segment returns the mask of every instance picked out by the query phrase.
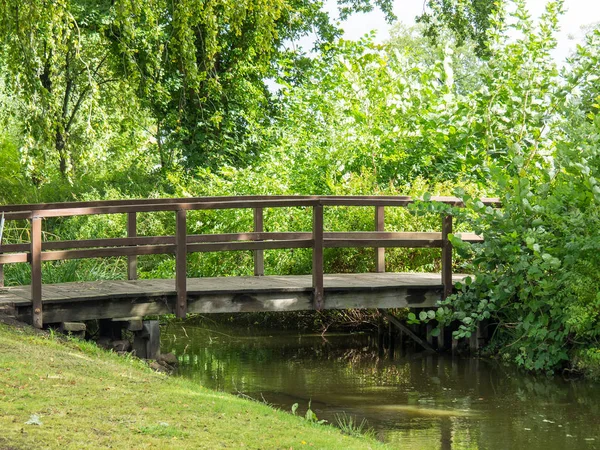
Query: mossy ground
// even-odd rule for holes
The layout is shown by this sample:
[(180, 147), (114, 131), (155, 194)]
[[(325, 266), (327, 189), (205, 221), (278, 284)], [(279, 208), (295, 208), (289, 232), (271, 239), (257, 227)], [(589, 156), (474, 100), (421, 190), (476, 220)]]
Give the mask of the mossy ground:
[[(275, 410), (266, 405), (207, 389), (182, 378), (165, 376), (151, 371), (142, 361), (113, 354), (84, 341), (60, 339), (25, 327), (16, 327), (0, 323), (0, 449), (69, 448), (77, 449), (116, 448), (128, 449), (147, 448), (179, 448), (212, 449), (224, 448), (283, 449), (319, 448), (324, 449), (357, 449), (384, 448), (384, 444), (365, 438), (355, 438), (344, 435), (335, 427), (313, 424), (287, 413)], [(33, 414), (40, 416), (41, 425), (25, 424)]]

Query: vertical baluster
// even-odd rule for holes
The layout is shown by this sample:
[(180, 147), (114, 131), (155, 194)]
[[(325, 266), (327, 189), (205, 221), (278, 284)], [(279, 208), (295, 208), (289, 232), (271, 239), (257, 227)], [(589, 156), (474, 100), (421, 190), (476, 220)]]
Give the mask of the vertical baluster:
[(176, 290), (177, 294), (176, 307), (176, 316), (179, 318), (185, 318), (187, 313), (187, 241), (186, 218), (186, 210), (178, 210), (176, 218)]
[(442, 217), (442, 275), (443, 293), (442, 298), (444, 299), (451, 295), (453, 290), (452, 271), (452, 245), (447, 236), (452, 233), (453, 227), (453, 219), (451, 215), (447, 215)]
[[(264, 250), (254, 250), (254, 276), (264, 276)], [(264, 225), (263, 208), (254, 208), (254, 232), (264, 232)]]
[(314, 306), (317, 310), (321, 310), (323, 306), (324, 295), (323, 278), (323, 208), (322, 204), (313, 205), (313, 228), (312, 232), (313, 236), (313, 257), (312, 278), (314, 294)]
[(40, 329), (43, 327), (42, 302), (42, 264), (41, 260), (42, 246), (42, 219), (33, 215), (31, 221), (31, 242), (30, 246), (31, 282), (31, 288), (32, 308), (33, 312), (32, 317), (33, 326)]
[[(375, 253), (376, 261), (375, 261), (377, 273), (385, 273), (385, 248), (375, 248)], [(380, 232), (384, 231), (384, 206), (375, 206), (375, 219), (376, 231)]]
[[(2, 212), (2, 214), (0, 218), (0, 255), (2, 255), (2, 250), (1, 252), (2, 244), (3, 232), (5, 223), (4, 212)], [(4, 265), (0, 263), (0, 287), (4, 287)]]
[[(127, 215), (127, 236), (130, 238), (137, 236), (137, 219), (136, 212), (129, 212)], [(137, 280), (137, 255), (129, 255), (128, 258), (128, 280)]]

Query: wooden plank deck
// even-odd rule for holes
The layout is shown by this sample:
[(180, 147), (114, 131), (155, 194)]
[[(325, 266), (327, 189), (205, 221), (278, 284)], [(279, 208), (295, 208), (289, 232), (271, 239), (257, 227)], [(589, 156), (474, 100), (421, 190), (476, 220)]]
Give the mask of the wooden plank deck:
[[(53, 323), (108, 318), (169, 314), (174, 312), (176, 297), (175, 279), (153, 279), (147, 280), (82, 282), (44, 285), (42, 292), (44, 323)], [(188, 313), (225, 313), (267, 311), (293, 311), (314, 309), (312, 279), (311, 275), (263, 276), (192, 278), (187, 279)], [(433, 307), (441, 297), (443, 288), (441, 274), (419, 273), (367, 273), (363, 274), (325, 274), (324, 279), (324, 309), (362, 308)], [(0, 288), (0, 306), (12, 308), (16, 317), (29, 322), (32, 315), (31, 286)], [(466, 275), (454, 273), (453, 282), (461, 281)]]

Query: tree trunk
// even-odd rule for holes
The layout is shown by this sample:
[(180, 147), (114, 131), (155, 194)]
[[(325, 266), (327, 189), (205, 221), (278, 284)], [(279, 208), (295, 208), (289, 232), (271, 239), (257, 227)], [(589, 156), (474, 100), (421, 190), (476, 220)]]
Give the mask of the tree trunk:
[(65, 151), (66, 145), (66, 141), (64, 133), (59, 129), (57, 129), (55, 137), (55, 148), (58, 153), (59, 157), (59, 167), (61, 175), (65, 178), (67, 177), (67, 156)]

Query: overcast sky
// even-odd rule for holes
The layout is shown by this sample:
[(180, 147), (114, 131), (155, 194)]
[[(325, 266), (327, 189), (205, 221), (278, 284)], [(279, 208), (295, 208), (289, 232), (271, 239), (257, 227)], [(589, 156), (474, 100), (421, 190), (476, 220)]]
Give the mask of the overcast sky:
[[(556, 60), (561, 61), (574, 49), (577, 42), (581, 42), (581, 26), (600, 22), (600, 0), (565, 0), (566, 13), (561, 19), (561, 31), (558, 37), (558, 47), (555, 53)], [(384, 19), (383, 15), (379, 10), (368, 14), (356, 14), (342, 24), (345, 31), (344, 38), (349, 39), (356, 39), (372, 30), (377, 30), (377, 39), (380, 43), (388, 38), (390, 26)], [(394, 0), (394, 11), (399, 20), (407, 24), (413, 24), (415, 16), (419, 15), (423, 10), (424, 0)], [(543, 11), (547, 0), (526, 0), (532, 16), (537, 17)], [(327, 0), (326, 7), (332, 14), (336, 11), (336, 0)]]

